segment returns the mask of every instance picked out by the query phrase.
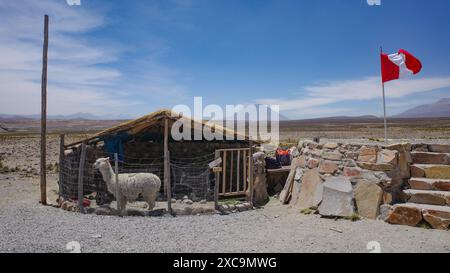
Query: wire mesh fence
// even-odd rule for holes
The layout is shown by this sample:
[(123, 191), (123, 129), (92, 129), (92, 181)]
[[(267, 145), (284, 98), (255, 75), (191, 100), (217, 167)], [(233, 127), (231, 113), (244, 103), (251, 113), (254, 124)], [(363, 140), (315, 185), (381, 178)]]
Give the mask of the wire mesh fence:
[[(82, 181), (82, 193), (83, 197), (95, 200), (94, 205), (107, 205), (115, 200), (114, 195), (108, 191), (107, 185), (99, 171), (95, 169), (93, 165), (98, 158), (110, 156), (112, 169), (115, 173), (114, 155), (102, 154), (96, 153), (88, 150), (83, 166), (80, 166), (81, 154), (74, 153), (61, 159), (60, 168), (59, 195), (67, 200), (78, 200), (79, 192), (79, 181)], [(190, 200), (196, 202), (204, 200), (211, 201), (214, 199), (214, 175), (211, 171), (208, 165), (214, 158), (214, 154), (207, 154), (202, 156), (192, 157), (174, 157), (170, 158), (170, 176), (172, 198), (178, 199), (182, 199), (187, 196)], [(152, 173), (158, 176), (161, 180), (162, 184), (157, 201), (167, 201), (167, 197), (164, 193), (164, 156), (149, 158), (135, 158), (123, 156), (118, 162), (118, 171), (120, 174), (127, 173)], [(82, 179), (79, 179), (80, 167), (82, 167)]]
[(172, 190), (172, 197), (176, 199), (180, 199), (186, 196), (193, 201), (196, 202), (204, 200), (209, 201), (214, 200), (214, 190), (215, 176), (212, 172), (208, 164), (214, 160), (214, 153), (192, 158), (172, 158), (170, 159)]

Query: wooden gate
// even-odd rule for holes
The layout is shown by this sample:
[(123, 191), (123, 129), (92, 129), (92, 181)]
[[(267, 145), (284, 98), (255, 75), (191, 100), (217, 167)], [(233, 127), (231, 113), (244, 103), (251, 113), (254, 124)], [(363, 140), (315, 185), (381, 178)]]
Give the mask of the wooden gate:
[(220, 165), (215, 168), (215, 179), (216, 183), (215, 187), (216, 203), (219, 198), (228, 197), (234, 197), (245, 196), (249, 191), (250, 195), (246, 197), (252, 202), (253, 182), (253, 165), (251, 148), (239, 148), (235, 149), (226, 149), (216, 150), (216, 159), (221, 159)]

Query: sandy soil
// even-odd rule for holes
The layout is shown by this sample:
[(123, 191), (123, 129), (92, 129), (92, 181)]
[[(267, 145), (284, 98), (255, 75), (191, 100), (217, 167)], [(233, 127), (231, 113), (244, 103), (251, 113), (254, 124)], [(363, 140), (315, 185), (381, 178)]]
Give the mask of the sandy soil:
[[(382, 252), (450, 252), (450, 232), (390, 225), (380, 221), (364, 220), (353, 222), (346, 220), (336, 220), (324, 219), (316, 215), (303, 215), (297, 210), (281, 205), (275, 200), (263, 209), (228, 215), (212, 215), (173, 217), (169, 216), (157, 217), (124, 217), (85, 215), (38, 205), (39, 195), (38, 172), (30, 169), (38, 169), (38, 155), (39, 141), (37, 136), (9, 136), (0, 138), (0, 154), (3, 158), (3, 164), (15, 171), (0, 175), (0, 252), (68, 252), (65, 245), (72, 241), (80, 242), (82, 252), (369, 252), (366, 245), (372, 241), (378, 241)], [(59, 141), (57, 136), (49, 136), (49, 164), (56, 164), (58, 156)], [(48, 175), (48, 189), (49, 201), (54, 202), (57, 196), (56, 173), (50, 171)], [(69, 136), (69, 141), (75, 140), (81, 136)]]
[[(368, 243), (374, 241), (378, 242), (382, 252), (450, 252), (450, 233), (445, 231), (431, 230), (401, 226), (392, 226), (380, 221), (364, 220), (353, 222), (346, 220), (337, 220), (323, 219), (316, 215), (303, 215), (293, 209), (279, 205), (276, 201), (270, 204), (266, 208), (224, 216), (218, 215), (186, 216), (174, 218), (170, 216), (158, 217), (124, 217), (86, 215), (64, 211), (56, 208), (39, 206), (34, 198), (1, 204), (0, 219), (0, 252), (68, 252), (66, 247), (69, 242), (75, 241), (80, 243), (82, 252), (244, 252), (248, 253), (269, 252), (369, 252)], [(1, 191), (2, 199), (6, 187), (2, 181)], [(29, 190), (30, 197), (34, 197)]]

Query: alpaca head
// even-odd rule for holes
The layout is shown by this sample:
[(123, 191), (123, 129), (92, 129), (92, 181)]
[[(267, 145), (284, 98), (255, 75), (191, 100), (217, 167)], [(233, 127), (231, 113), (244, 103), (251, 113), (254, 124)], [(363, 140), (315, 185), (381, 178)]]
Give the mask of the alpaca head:
[(99, 170), (107, 168), (110, 166), (109, 161), (109, 157), (107, 158), (101, 158), (97, 159), (95, 163), (93, 165), (94, 169), (99, 169)]

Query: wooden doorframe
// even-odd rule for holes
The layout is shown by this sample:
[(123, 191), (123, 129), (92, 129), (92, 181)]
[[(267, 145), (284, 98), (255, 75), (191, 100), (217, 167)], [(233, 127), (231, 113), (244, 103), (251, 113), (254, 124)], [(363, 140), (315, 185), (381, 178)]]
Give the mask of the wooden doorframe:
[[(218, 207), (218, 199), (225, 197), (232, 197), (247, 196), (248, 201), (253, 202), (253, 177), (252, 173), (253, 167), (253, 162), (252, 158), (253, 150), (253, 143), (250, 143), (250, 147), (246, 148), (217, 149), (215, 153), (215, 158), (217, 159), (221, 158), (222, 160), (221, 166), (215, 172), (215, 206)], [(227, 163), (230, 158), (234, 162)], [(251, 191), (248, 197), (247, 195), (247, 191)]]

